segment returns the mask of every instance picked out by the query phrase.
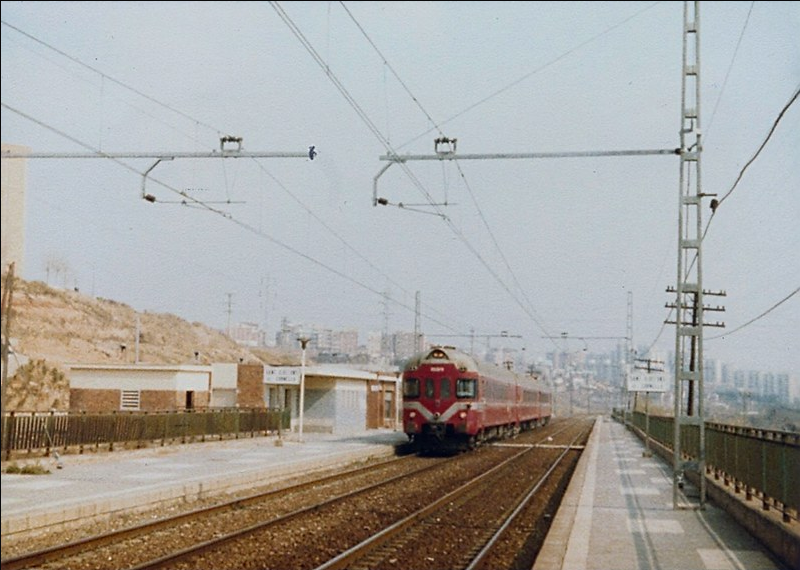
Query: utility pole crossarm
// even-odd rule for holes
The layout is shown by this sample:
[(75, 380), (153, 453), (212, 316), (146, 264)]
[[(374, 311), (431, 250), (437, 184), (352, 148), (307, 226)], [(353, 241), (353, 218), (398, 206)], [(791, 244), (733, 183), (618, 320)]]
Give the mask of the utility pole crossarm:
[(412, 154), (404, 155), (390, 154), (379, 156), (380, 161), (399, 162), (433, 160), (484, 160), (507, 159), (530, 159), (563, 158), (607, 157), (626, 156), (680, 155), (680, 149), (646, 149), (644, 150), (589, 151), (546, 152), (516, 153), (458, 154), (454, 152), (427, 154)]
[(543, 336), (540, 338), (547, 339), (566, 339), (589, 340), (628, 340), (629, 337), (625, 336), (572, 336), (559, 335), (555, 336)]
[[(392, 164), (413, 161), (476, 160), (571, 158), (604, 157), (634, 156), (680, 155), (680, 149), (611, 150), (607, 151), (578, 151), (556, 152), (508, 153), (462, 154), (457, 154), (455, 148), (455, 139), (436, 139), (435, 154), (416, 154), (400, 155), (393, 153), (380, 156), (379, 160), (389, 162), (373, 177), (373, 206), (382, 205), (391, 205), (387, 199), (378, 197), (378, 180)], [(452, 144), (447, 151), (439, 150), (439, 144), (444, 143)]]
[(471, 338), (471, 343), (470, 354), (474, 353), (474, 338), (482, 338), (486, 340), (488, 350), (489, 344), (491, 338), (511, 338), (520, 339), (524, 338), (522, 335), (510, 334), (506, 331), (502, 331), (498, 334), (480, 334), (476, 333), (464, 334), (458, 334), (426, 335), (431, 338), (435, 337), (442, 338)]
[(130, 159), (143, 158), (166, 160), (181, 158), (309, 158), (309, 151), (297, 152), (265, 151), (254, 151), (226, 150), (218, 151), (185, 152), (179, 151), (147, 152), (38, 152), (24, 153), (3, 151), (2, 158), (47, 159), (103, 159), (110, 158), (121, 159), (126, 158)]
[(160, 162), (183, 158), (198, 159), (213, 158), (307, 158), (313, 161), (317, 154), (314, 146), (309, 146), (307, 151), (299, 152), (261, 151), (250, 152), (242, 150), (242, 137), (226, 136), (220, 138), (220, 149), (211, 151), (187, 152), (180, 151), (170, 152), (105, 152), (101, 151), (87, 152), (16, 152), (9, 150), (3, 150), (2, 159), (110, 159), (114, 160), (147, 158), (156, 160), (142, 175), (141, 192), (142, 198), (149, 202), (156, 202), (156, 196), (146, 193), (146, 184), (148, 175)]
[(474, 337), (483, 338), (523, 338), (522, 335), (500, 334), (477, 334), (464, 334), (442, 335), (427, 335), (428, 337), (447, 338), (470, 338)]

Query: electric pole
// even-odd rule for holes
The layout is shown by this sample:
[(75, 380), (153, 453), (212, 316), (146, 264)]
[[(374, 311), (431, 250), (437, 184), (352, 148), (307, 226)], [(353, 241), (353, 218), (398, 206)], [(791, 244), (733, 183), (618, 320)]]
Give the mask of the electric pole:
[(227, 318), (227, 322), (226, 333), (230, 338), (231, 332), (231, 323), (232, 305), (232, 301), (233, 293), (226, 293), (227, 299), (226, 308)]
[[(704, 294), (702, 274), (702, 198), (716, 195), (703, 193), (701, 176), (702, 136), (701, 126), (700, 53), (699, 33), (700, 29), (699, 1), (684, 1), (682, 76), (682, 105), (681, 109), (679, 198), (677, 276), (675, 289), (667, 289), (676, 294), (675, 303), (666, 305), (675, 309), (675, 321), (666, 321), (676, 325), (675, 348), (673, 462), (673, 508), (704, 508), (706, 498), (705, 451), (703, 331), (705, 318)], [(699, 505), (682, 504), (680, 495), (686, 470), (695, 472), (699, 479)], [(699, 438), (697, 461), (684, 460), (681, 439), (683, 428), (697, 427)]]
[[(652, 453), (650, 449), (649, 416), (649, 399), (650, 391), (645, 389), (645, 450), (643, 453), (643, 457), (651, 457)], [(635, 361), (645, 363), (645, 366), (634, 365), (636, 370), (646, 370), (648, 377), (654, 372), (663, 373), (663, 361), (648, 359), (635, 359)], [(648, 384), (653, 383), (649, 377), (646, 382)]]
[(10, 342), (10, 329), (14, 280), (14, 276), (15, 262), (10, 262), (6, 278), (5, 289), (2, 296), (2, 331), (3, 335), (2, 348), (2, 386), (0, 390), (0, 437), (3, 452), (9, 448), (5, 439), (6, 434), (5, 423), (5, 412), (7, 397), (8, 371), (8, 361)]
[(261, 279), (261, 286), (259, 290), (259, 296), (261, 304), (260, 309), (263, 320), (261, 326), (262, 332), (259, 336), (259, 345), (263, 345), (266, 344), (266, 336), (269, 324), (270, 300), (270, 276), (267, 275)]
[(390, 291), (384, 291), (382, 295), (383, 328), (381, 342), (381, 348), (383, 355), (389, 357), (393, 360), (394, 358), (394, 352), (393, 343), (390, 342), (389, 329), (390, 310), (389, 305)]
[(630, 375), (630, 368), (633, 361), (634, 354), (633, 341), (633, 294), (630, 290), (627, 295), (626, 330), (626, 335), (625, 352), (623, 364), (621, 388), (623, 411), (624, 417), (627, 418), (627, 413), (629, 406), (628, 380)]
[(415, 352), (421, 352), (422, 350), (421, 316), (421, 292), (417, 291), (415, 295), (415, 313), (414, 334)]

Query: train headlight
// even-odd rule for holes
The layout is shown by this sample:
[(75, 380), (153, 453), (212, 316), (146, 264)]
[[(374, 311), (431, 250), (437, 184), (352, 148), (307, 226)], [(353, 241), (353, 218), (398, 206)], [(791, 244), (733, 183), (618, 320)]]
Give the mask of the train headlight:
[(416, 413), (415, 411), (411, 411), (409, 414), (409, 418), (413, 419), (414, 418), (416, 417)]
[(459, 417), (462, 419), (466, 419), (467, 415), (467, 413), (466, 411), (463, 411), (459, 412)]

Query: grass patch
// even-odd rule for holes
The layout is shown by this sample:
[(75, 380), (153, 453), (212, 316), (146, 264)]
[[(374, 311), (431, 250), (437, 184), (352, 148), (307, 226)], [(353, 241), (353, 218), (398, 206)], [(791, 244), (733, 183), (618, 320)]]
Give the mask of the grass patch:
[(35, 464), (20, 466), (13, 464), (6, 469), (6, 473), (10, 474), (39, 475), (50, 474), (51, 471), (39, 464)]

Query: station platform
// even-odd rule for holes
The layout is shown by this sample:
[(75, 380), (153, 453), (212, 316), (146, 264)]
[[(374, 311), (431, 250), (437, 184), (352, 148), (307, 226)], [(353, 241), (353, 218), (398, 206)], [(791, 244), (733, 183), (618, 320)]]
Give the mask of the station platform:
[(34, 462), (51, 472), (43, 475), (8, 474), (4, 471), (0, 478), (3, 537), (55, 525), (67, 525), (74, 522), (143, 508), (170, 501), (193, 501), (217, 492), (232, 491), (292, 478), (314, 470), (345, 465), (370, 458), (389, 457), (395, 454), (395, 445), (408, 442), (404, 433), (390, 430), (371, 430), (352, 435), (305, 434), (301, 443), (294, 433), (280, 439), (273, 436), (156, 447), (138, 450), (44, 458), (15, 462), (19, 464)]
[[(788, 570), (730, 516), (708, 500), (704, 509), (673, 509), (672, 467), (655, 454), (644, 458), (645, 444), (623, 425), (607, 418), (599, 417), (534, 566), (536, 570)], [(688, 502), (697, 503), (698, 492), (687, 482), (684, 489)]]

